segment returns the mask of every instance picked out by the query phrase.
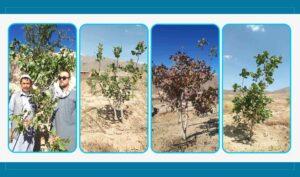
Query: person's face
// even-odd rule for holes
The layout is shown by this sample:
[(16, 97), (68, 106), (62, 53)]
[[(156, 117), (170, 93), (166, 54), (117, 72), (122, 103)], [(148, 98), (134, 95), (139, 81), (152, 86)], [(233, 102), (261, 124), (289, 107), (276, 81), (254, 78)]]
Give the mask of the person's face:
[(70, 77), (68, 73), (69, 72), (61, 72), (58, 77), (59, 82), (59, 86), (62, 88), (65, 88), (69, 86), (69, 83)]
[(20, 85), (21, 83), (21, 88), (23, 92), (29, 92), (31, 89), (32, 84), (30, 79), (27, 79), (25, 78), (21, 80)]

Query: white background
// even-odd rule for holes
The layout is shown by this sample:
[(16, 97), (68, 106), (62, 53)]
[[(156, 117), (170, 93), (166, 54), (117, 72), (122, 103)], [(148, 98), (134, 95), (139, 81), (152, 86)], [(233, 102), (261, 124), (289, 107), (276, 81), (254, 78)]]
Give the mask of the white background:
[[(300, 80), (295, 78), (300, 75), (300, 70), (296, 68), (300, 63), (300, 50), (296, 48), (300, 45), (300, 25), (299, 20), (300, 15), (210, 15), (143, 15), (138, 14), (130, 15), (94, 15), (89, 15), (0, 15), (0, 54), (1, 58), (0, 71), (1, 86), (0, 91), (1, 104), (0, 109), (0, 161), (5, 162), (137, 162), (135, 161), (145, 162), (233, 162), (300, 162), (300, 129), (296, 129), (300, 124), (298, 117), (300, 114), (299, 104), (300, 96)], [(8, 95), (7, 91), (8, 83), (7, 79), (8, 77), (7, 69), (8, 59), (8, 28), (13, 23), (73, 23), (77, 28), (77, 58), (79, 58), (78, 43), (80, 26), (87, 23), (93, 23), (97, 24), (106, 23), (142, 23), (149, 27), (149, 60), (151, 57), (151, 27), (155, 24), (175, 23), (186, 24), (216, 24), (221, 32), (224, 25), (230, 23), (264, 23), (268, 24), (273, 23), (282, 23), (287, 24), (291, 27), (292, 33), (292, 103), (292, 135), (291, 150), (287, 153), (227, 153), (222, 150), (222, 141), (220, 141), (220, 148), (218, 152), (209, 154), (203, 153), (190, 153), (186, 154), (182, 153), (160, 154), (152, 152), (150, 146), (147, 152), (143, 153), (96, 153), (89, 154), (81, 152), (79, 148), (73, 153), (13, 153), (9, 151), (7, 147), (8, 137), (7, 123), (8, 123), (7, 109)], [(222, 32), (220, 35), (220, 47), (222, 50)], [(222, 88), (222, 77), (220, 77), (220, 88)], [(221, 50), (219, 56), (223, 56)], [(220, 103), (222, 106), (222, 97)], [(222, 136), (222, 128), (220, 132)], [(219, 72), (222, 73), (222, 68)]]

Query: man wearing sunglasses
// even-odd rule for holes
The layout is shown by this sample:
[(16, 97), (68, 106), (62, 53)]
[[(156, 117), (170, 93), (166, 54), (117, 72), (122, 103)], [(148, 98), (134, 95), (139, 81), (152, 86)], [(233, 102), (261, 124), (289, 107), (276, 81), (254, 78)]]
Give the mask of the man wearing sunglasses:
[(74, 88), (75, 87), (70, 84), (71, 76), (71, 75), (69, 71), (63, 71), (59, 73), (58, 80), (58, 85), (54, 85), (54, 98), (58, 99), (58, 104), (53, 116), (54, 120), (53, 121), (53, 125), (55, 129), (58, 136), (65, 139), (69, 139), (70, 143), (68, 147), (68, 151), (74, 151), (76, 147), (76, 92)]

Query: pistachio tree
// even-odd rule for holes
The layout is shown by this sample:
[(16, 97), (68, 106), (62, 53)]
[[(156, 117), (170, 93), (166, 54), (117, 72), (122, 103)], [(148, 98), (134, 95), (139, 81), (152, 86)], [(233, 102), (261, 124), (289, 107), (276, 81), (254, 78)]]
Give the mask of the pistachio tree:
[[(189, 124), (189, 112), (192, 108), (197, 116), (202, 116), (213, 112), (217, 104), (218, 92), (218, 88), (208, 84), (214, 77), (216, 77), (215, 73), (205, 60), (197, 59), (191, 57), (184, 52), (179, 51), (172, 55), (168, 58), (172, 61), (172, 65), (168, 66), (161, 64), (153, 67), (153, 83), (160, 93), (159, 98), (161, 101), (166, 103), (174, 110), (178, 113), (178, 122), (181, 123), (181, 128), (182, 138), (186, 141), (188, 136), (187, 131)], [(207, 40), (203, 38), (198, 41), (198, 47), (203, 48), (208, 44)]]
[[(282, 62), (282, 57), (280, 56), (270, 55), (268, 51), (264, 51), (264, 52), (254, 57), (256, 62), (256, 71), (249, 71), (246, 69), (244, 67), (239, 75), (242, 79), (242, 83), (240, 84), (235, 83), (233, 86), (233, 89), (236, 94), (233, 100), (233, 106), (234, 120), (237, 125), (241, 128), (245, 130), (247, 136), (246, 138), (251, 142), (254, 134), (254, 126), (257, 124), (262, 123), (269, 118), (272, 117), (272, 112), (268, 105), (272, 102), (272, 98), (266, 95), (266, 90), (269, 86), (273, 84), (275, 80), (274, 77), (274, 73), (278, 67)], [(252, 83), (248, 85), (244, 84), (247, 79)]]
[[(122, 121), (124, 117), (124, 103), (132, 98), (135, 87), (137, 83), (142, 77), (143, 69), (138, 66), (138, 61), (140, 56), (145, 52), (146, 48), (144, 42), (139, 42), (133, 51), (132, 49), (132, 55), (137, 57), (136, 61), (132, 59), (124, 64), (120, 64), (120, 59), (122, 52), (122, 47), (120, 46), (113, 47), (112, 51), (114, 55), (115, 59), (109, 64), (107, 68), (104, 72), (100, 72), (100, 70), (93, 70), (90, 76), (87, 81), (87, 83), (90, 87), (93, 94), (95, 95), (99, 93), (108, 99), (113, 110), (114, 114), (114, 120), (123, 122)], [(97, 58), (101, 55), (102, 57), (102, 53), (98, 49)], [(102, 61), (96, 60), (100, 63)]]
[[(39, 142), (41, 146), (37, 148), (40, 151), (66, 151), (69, 143), (69, 139), (64, 139), (57, 136), (54, 130), (51, 130), (52, 115), (56, 107), (57, 100), (54, 99), (49, 89), (54, 83), (60, 71), (74, 71), (75, 65), (75, 58), (74, 51), (71, 50), (62, 46), (61, 41), (68, 38), (63, 31), (58, 30), (56, 25), (50, 25), (44, 24), (42, 25), (25, 25), (24, 28), (26, 41), (22, 42), (17, 39), (14, 39), (9, 46), (9, 55), (10, 63), (15, 63), (21, 72), (27, 74), (31, 77), (33, 82), (32, 97), (30, 101), (36, 105), (35, 114), (29, 123), (24, 124), (24, 122), (21, 115), (15, 115), (9, 118), (15, 122), (17, 126), (13, 131), (15, 133), (21, 133), (25, 131), (28, 126), (33, 127)], [(57, 35), (56, 40), (52, 40), (54, 35)]]

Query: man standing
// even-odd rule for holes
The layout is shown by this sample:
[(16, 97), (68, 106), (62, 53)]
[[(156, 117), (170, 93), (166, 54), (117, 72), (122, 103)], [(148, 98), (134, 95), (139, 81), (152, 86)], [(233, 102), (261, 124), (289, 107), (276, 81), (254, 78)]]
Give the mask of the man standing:
[(29, 75), (22, 75), (20, 79), (20, 81), (21, 91), (18, 91), (12, 94), (9, 105), (9, 117), (14, 116), (12, 115), (22, 116), (23, 125), (25, 125), (26, 129), (24, 132), (20, 133), (16, 131), (15, 130), (16, 126), (16, 122), (11, 122), (10, 129), (11, 137), (10, 135), (11, 141), (9, 145), (11, 150), (15, 152), (32, 152), (34, 147), (34, 137), (35, 135), (33, 127), (27, 126), (33, 117), (35, 112), (35, 108), (34, 104), (31, 103), (30, 100), (32, 96), (30, 92), (32, 88), (32, 81)]
[(69, 71), (61, 71), (58, 77), (58, 81), (59, 81), (58, 85), (54, 85), (54, 98), (58, 99), (58, 104), (57, 108), (54, 113), (54, 119), (53, 121), (54, 127), (58, 136), (65, 139), (69, 139), (70, 143), (68, 147), (68, 151), (74, 151), (76, 147), (76, 91), (74, 90), (70, 84), (70, 76), (71, 76)]

